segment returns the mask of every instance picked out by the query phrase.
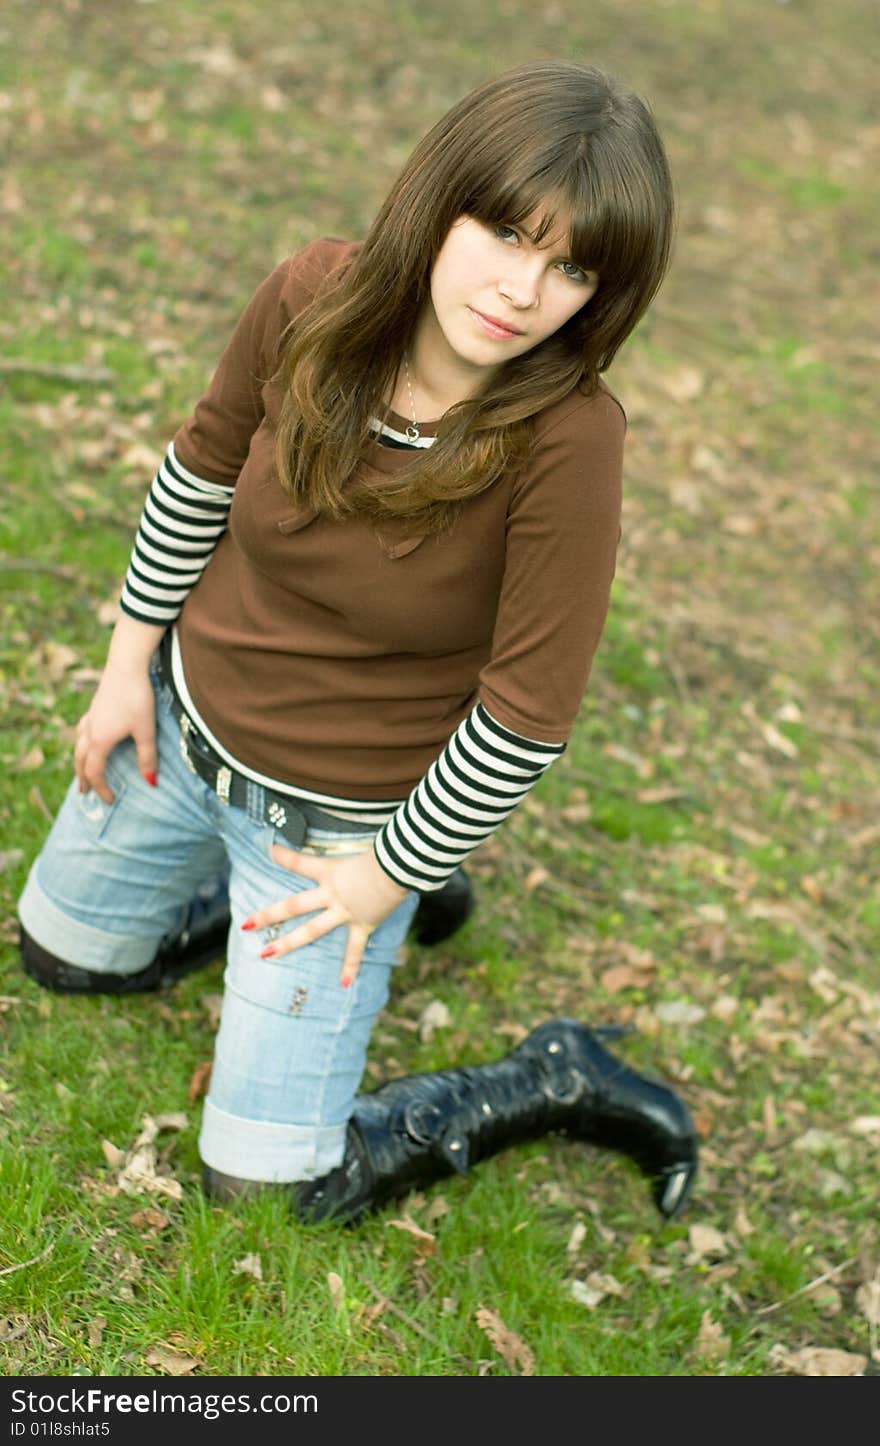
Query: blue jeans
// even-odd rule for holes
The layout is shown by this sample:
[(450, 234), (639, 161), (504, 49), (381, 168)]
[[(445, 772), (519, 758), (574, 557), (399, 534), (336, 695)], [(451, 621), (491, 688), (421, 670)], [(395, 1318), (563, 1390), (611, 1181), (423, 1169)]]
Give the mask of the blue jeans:
[[(115, 800), (108, 806), (92, 791), (81, 795), (74, 779), (18, 903), (21, 922), (35, 942), (64, 961), (98, 972), (133, 973), (151, 962), (163, 937), (181, 927), (194, 894), (228, 870), (231, 919), (222, 1011), (199, 1140), (201, 1158), (218, 1171), (244, 1179), (281, 1182), (317, 1178), (342, 1162), (347, 1122), (362, 1078), (372, 1026), (388, 997), (390, 975), (420, 899), (413, 890), (370, 936), (356, 980), (348, 990), (339, 985), (348, 930), (342, 926), (277, 960), (259, 958), (269, 936), (301, 926), (306, 914), (269, 930), (241, 932), (241, 923), (251, 914), (294, 893), (317, 887), (313, 880), (280, 867), (271, 857), (272, 844), (286, 840), (263, 821), (262, 789), (254, 783), (248, 810), (228, 806), (185, 765), (167, 691), (156, 679), (159, 787), (147, 786), (138, 770), (133, 742), (127, 739), (113, 750), (105, 772)], [(357, 834), (310, 828), (302, 851), (348, 855), (369, 847), (375, 830)]]

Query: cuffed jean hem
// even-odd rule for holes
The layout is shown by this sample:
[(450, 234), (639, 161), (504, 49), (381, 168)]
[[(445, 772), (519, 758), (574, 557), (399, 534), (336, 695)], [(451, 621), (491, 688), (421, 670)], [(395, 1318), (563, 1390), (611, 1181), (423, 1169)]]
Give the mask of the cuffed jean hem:
[(220, 1172), (237, 1178), (269, 1183), (284, 1183), (319, 1178), (338, 1166), (344, 1157), (347, 1128), (346, 1124), (321, 1127), (288, 1125), (242, 1118), (230, 1114), (214, 1105), (209, 1097), (205, 1100), (198, 1149), (203, 1163)]
[(41, 947), (58, 958), (73, 962), (78, 967), (100, 973), (123, 975), (132, 974), (149, 965), (155, 957), (161, 937), (153, 938), (129, 934), (111, 934), (74, 918), (56, 907), (41, 888), (37, 876), (38, 860), (33, 866), (18, 904), (19, 920), (26, 933)]

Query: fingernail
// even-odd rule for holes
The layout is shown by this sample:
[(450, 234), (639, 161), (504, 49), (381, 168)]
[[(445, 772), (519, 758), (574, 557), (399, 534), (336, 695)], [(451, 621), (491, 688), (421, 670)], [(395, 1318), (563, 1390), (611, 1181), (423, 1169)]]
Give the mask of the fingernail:
[(340, 980), (342, 988), (348, 988), (354, 981), (350, 978)]
[(245, 931), (252, 930), (256, 928), (255, 922), (251, 919), (247, 919), (241, 924), (241, 929)]
[(157, 772), (149, 772), (144, 774), (145, 779), (150, 786), (156, 787), (158, 783)]
[(269, 945), (261, 951), (259, 958), (265, 958), (274, 957), (278, 951), (275, 945)]

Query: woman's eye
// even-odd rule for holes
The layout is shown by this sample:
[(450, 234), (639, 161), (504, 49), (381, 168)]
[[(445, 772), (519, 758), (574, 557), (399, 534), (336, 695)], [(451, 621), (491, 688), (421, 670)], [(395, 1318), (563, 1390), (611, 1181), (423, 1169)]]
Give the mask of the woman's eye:
[(505, 241), (516, 238), (516, 231), (512, 227), (504, 225), (495, 225), (494, 232), (498, 239)]
[(565, 275), (574, 281), (581, 282), (586, 280), (586, 274), (583, 269), (573, 263), (567, 261), (560, 264), (562, 270)]

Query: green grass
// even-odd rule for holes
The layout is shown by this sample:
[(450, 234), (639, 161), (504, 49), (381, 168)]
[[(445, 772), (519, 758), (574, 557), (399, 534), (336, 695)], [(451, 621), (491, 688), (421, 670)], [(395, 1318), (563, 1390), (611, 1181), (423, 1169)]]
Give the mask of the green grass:
[[(228, 0), (221, 8), (162, 0), (129, 9), (124, 27), (98, 9), (12, 6), (2, 25), (0, 133), (10, 146), (0, 198), (0, 351), (25, 370), (0, 369), (0, 1157), (0, 1353), (7, 1375), (148, 1374), (154, 1345), (190, 1352), (201, 1375), (516, 1375), (476, 1320), (479, 1307), (495, 1310), (548, 1376), (772, 1375), (774, 1347), (828, 1346), (868, 1355), (871, 1338), (859, 1291), (879, 1265), (875, 1136), (854, 1133), (854, 1121), (875, 1115), (880, 903), (877, 893), (877, 519), (870, 479), (878, 448), (870, 363), (879, 341), (866, 299), (874, 279), (873, 82), (862, 40), (863, 6), (846, 0), (823, 23), (823, 68), (805, 70), (816, 46), (809, 8), (680, 6), (614, 6), (515, 7), (504, 19), (455, 0), (435, 14), (406, 1), (394, 8), (407, 56), (390, 71), (376, 60), (380, 8), (343, 2), (332, 15)], [(129, 449), (161, 450), (204, 384), (240, 306), (277, 259), (318, 234), (360, 235), (416, 137), (471, 85), (508, 63), (562, 53), (604, 63), (653, 99), (675, 169), (682, 219), (671, 279), (607, 378), (630, 412), (623, 538), (609, 620), (569, 749), (472, 865), (480, 908), (459, 935), (433, 951), (409, 943), (371, 1046), (366, 1087), (391, 1075), (498, 1058), (538, 1020), (563, 1015), (633, 1027), (614, 1047), (635, 1067), (671, 1080), (692, 1105), (703, 1137), (703, 1170), (687, 1216), (664, 1226), (637, 1169), (624, 1157), (552, 1137), (521, 1145), (349, 1229), (299, 1227), (280, 1191), (227, 1210), (202, 1197), (192, 1072), (211, 1057), (220, 960), (162, 997), (52, 998), (21, 975), (15, 944), (15, 902), (68, 782), (72, 734), (107, 646), (103, 607), (118, 589), (149, 475)], [(186, 1124), (159, 1135), (161, 1171), (179, 1182), (181, 1198), (121, 1194), (101, 1142), (129, 1149), (147, 1117), (181, 1112)], [(571, 1294), (598, 1272), (618, 1283), (592, 1310)], [(417, 1021), (433, 1000), (446, 1005), (450, 1024), (422, 1040)], [(706, 1312), (729, 1343), (718, 1355), (698, 1349)], [(407, 1215), (436, 1238), (430, 1255), (396, 1222)], [(721, 1232), (721, 1248), (700, 1250), (700, 1227)], [(683, 366), (697, 373), (698, 388), (680, 392)], [(263, 1279), (236, 1267), (257, 1255)]]

